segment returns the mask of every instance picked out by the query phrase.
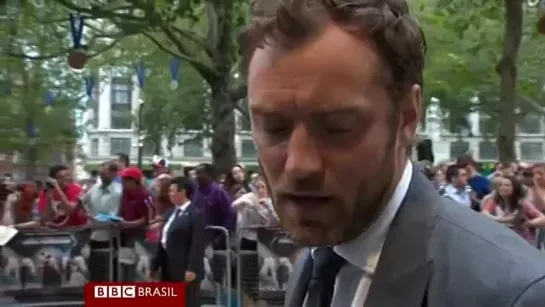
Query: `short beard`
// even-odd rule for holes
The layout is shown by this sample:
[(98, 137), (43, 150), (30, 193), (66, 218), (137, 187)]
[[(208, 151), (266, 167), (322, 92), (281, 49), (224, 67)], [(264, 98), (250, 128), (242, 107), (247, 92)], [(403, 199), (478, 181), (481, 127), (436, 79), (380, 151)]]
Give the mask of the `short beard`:
[[(358, 195), (355, 206), (356, 210), (353, 216), (354, 217), (349, 226), (345, 231), (342, 237), (342, 243), (352, 241), (366, 231), (380, 215), (388, 203), (396, 187), (394, 180), (397, 161), (396, 142), (397, 130), (393, 129), (390, 133), (385, 152), (384, 157), (379, 168), (379, 172), (386, 174), (378, 186), (375, 182), (376, 178), (381, 178), (380, 176), (372, 177), (373, 183), (367, 182), (362, 183), (359, 191), (365, 192), (367, 187), (372, 185), (381, 187), (374, 195)], [(397, 114), (393, 113), (393, 122), (397, 122)]]

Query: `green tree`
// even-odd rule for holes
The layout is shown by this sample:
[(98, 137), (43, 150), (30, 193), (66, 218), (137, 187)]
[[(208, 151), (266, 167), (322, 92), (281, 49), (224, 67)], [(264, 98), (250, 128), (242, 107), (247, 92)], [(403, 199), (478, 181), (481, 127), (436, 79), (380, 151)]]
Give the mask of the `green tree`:
[(490, 116), (498, 124), (496, 134), (500, 158), (505, 161), (515, 159), (514, 145), (516, 126), (525, 110), (519, 101), (538, 101), (542, 94), (543, 74), (538, 63), (544, 62), (545, 58), (539, 51), (545, 47), (544, 41), (536, 38), (535, 24), (537, 17), (535, 11), (528, 10), (524, 19), (522, 15), (523, 2), (519, 0), (502, 3), (490, 1), (438, 0), (425, 0), (412, 3), (419, 16), (428, 39), (429, 53), (429, 63), (425, 78), (426, 84), (427, 102), (431, 96), (439, 99), (442, 106), (451, 115), (450, 122), (455, 124), (470, 111), (478, 110)]
[[(234, 144), (235, 128), (234, 110), (241, 98), (245, 97), (245, 87), (233, 77), (238, 68), (236, 34), (239, 28), (244, 22), (248, 6), (246, 0), (202, 1), (146, 1), (138, 0), (112, 1), (105, 4), (95, 1), (58, 0), (53, 3), (47, 2), (47, 10), (51, 12), (51, 16), (61, 17), (69, 12), (76, 12), (88, 17), (88, 26), (94, 28), (88, 40), (102, 41), (98, 38), (110, 37), (107, 47), (116, 44), (121, 36), (125, 39), (138, 35), (146, 37), (164, 52), (181, 59), (199, 73), (210, 89), (210, 115), (213, 163), (221, 170), (227, 170), (236, 160), (236, 153)], [(45, 8), (25, 10), (25, 15), (34, 17), (43, 12)], [(89, 43), (89, 52), (100, 52), (95, 44)], [(50, 55), (54, 56), (67, 53), (65, 48)], [(60, 8), (64, 8), (66, 13), (58, 13)], [(59, 39), (51, 45), (59, 45)]]
[[(49, 163), (58, 161), (62, 155), (70, 159), (78, 134), (75, 120), (76, 112), (80, 107), (81, 90), (82, 84), (79, 77), (69, 71), (64, 61), (56, 59), (30, 61), (12, 55), (27, 52), (40, 59), (41, 55), (51, 52), (46, 45), (46, 41), (58, 38), (58, 29), (50, 23), (36, 23), (32, 20), (27, 20), (21, 15), (14, 14), (2, 19), (3, 43), (0, 47), (0, 78), (4, 84), (0, 106), (3, 111), (0, 115), (0, 150), (4, 152), (17, 152), (21, 153), (26, 163), (26, 177), (31, 178), (37, 174), (37, 168), (40, 163)], [(46, 112), (46, 101), (51, 101), (50, 111)]]
[[(165, 154), (162, 150), (162, 140), (167, 140), (167, 148), (169, 152), (177, 141), (180, 134), (192, 134), (192, 139), (202, 138), (211, 136), (209, 114), (210, 102), (209, 86), (195, 68), (184, 61), (180, 61), (180, 67), (177, 73), (178, 81), (178, 88), (172, 88), (173, 79), (170, 66), (173, 57), (161, 50), (158, 46), (142, 35), (133, 35), (117, 43), (117, 47), (100, 54), (90, 62), (88, 69), (105, 71), (110, 66), (118, 71), (124, 72), (127, 79), (133, 77), (136, 72), (136, 66), (142, 64), (145, 70), (144, 83), (140, 93), (143, 102), (141, 127), (144, 137), (145, 154)], [(139, 111), (135, 114), (127, 114), (128, 118), (132, 116), (136, 127), (140, 126), (138, 122)]]

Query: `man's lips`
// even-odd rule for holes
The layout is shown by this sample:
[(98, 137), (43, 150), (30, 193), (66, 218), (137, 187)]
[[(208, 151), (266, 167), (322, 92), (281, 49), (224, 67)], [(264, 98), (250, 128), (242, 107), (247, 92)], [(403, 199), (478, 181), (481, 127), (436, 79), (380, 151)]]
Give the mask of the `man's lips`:
[(290, 203), (297, 207), (306, 208), (318, 208), (328, 204), (333, 200), (333, 197), (328, 196), (324, 196), (302, 195), (286, 195), (285, 200)]

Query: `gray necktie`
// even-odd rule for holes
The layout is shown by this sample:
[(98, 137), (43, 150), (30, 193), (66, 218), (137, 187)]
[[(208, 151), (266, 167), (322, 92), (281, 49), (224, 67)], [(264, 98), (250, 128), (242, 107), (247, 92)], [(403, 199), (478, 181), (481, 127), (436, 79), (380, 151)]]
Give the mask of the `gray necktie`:
[(330, 307), (331, 305), (334, 289), (336, 277), (342, 267), (346, 262), (346, 260), (334, 252), (333, 248), (329, 247), (325, 247), (314, 250), (313, 255), (313, 271), (311, 281), (310, 281), (307, 294), (306, 306), (326, 307)]

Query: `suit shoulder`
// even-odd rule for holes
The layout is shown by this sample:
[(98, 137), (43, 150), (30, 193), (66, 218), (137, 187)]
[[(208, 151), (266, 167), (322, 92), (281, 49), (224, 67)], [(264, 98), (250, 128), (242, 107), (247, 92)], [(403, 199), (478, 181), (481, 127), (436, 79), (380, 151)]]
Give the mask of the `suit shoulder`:
[(517, 293), (521, 293), (533, 283), (545, 276), (545, 255), (514, 232), (506, 227), (468, 208), (463, 207), (447, 199), (439, 198), (439, 208), (437, 224), (431, 238), (430, 252), (434, 259), (439, 273), (443, 278), (465, 280), (471, 284), (466, 284), (465, 287), (473, 287), (483, 295), (488, 292), (493, 293), (499, 299), (502, 295), (505, 302), (511, 300)]

